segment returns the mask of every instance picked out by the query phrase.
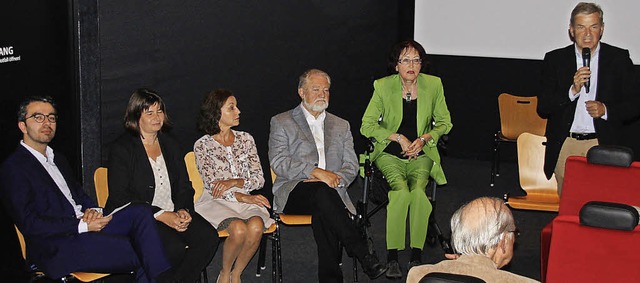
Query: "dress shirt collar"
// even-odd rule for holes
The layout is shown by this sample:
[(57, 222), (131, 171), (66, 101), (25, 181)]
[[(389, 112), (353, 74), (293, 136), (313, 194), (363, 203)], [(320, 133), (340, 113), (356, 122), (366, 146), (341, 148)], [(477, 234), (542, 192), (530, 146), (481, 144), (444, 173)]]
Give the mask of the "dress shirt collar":
[[(599, 42), (595, 49), (596, 50), (591, 50), (591, 59), (594, 59), (598, 57), (600, 49), (601, 43)], [(574, 47), (577, 58), (579, 58), (581, 61), (582, 59), (582, 50), (577, 50), (579, 49), (577, 45), (578, 44), (574, 44)]]
[(317, 118), (312, 115), (305, 107), (301, 102), (301, 107), (303, 111), (305, 117), (307, 121), (310, 125), (317, 122), (323, 123), (326, 116), (326, 111), (323, 111)]
[(46, 148), (46, 156), (41, 153), (25, 143), (22, 139), (19, 143), (24, 147), (35, 157), (36, 157), (39, 162), (43, 164), (46, 163), (54, 164), (53, 159), (54, 161), (54, 153), (52, 148), (48, 146)]

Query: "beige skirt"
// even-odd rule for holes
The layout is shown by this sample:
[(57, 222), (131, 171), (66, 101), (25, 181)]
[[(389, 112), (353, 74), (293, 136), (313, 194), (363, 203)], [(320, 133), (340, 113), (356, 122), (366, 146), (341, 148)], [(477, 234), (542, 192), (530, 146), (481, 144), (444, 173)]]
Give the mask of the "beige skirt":
[[(264, 207), (253, 204), (250, 204), (238, 202), (233, 202), (222, 199), (215, 199), (210, 195), (205, 193), (195, 202), (195, 210), (217, 229), (222, 231), (228, 227), (220, 227), (221, 223), (228, 219), (232, 219), (247, 220), (255, 216), (262, 218), (266, 229), (276, 222), (272, 218), (271, 220), (268, 210)], [(227, 226), (229, 221), (226, 221)]]

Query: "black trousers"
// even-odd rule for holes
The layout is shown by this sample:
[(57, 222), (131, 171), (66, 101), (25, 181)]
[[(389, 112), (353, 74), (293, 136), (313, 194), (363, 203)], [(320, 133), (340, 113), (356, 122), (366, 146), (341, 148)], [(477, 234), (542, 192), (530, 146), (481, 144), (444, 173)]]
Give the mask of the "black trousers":
[(159, 221), (156, 221), (159, 233), (166, 251), (167, 256), (172, 266), (172, 277), (178, 282), (187, 282), (192, 283), (199, 279), (201, 270), (209, 264), (215, 254), (220, 240), (216, 229), (207, 221), (196, 212), (190, 212), (193, 221), (189, 224), (187, 231), (179, 232)]
[(348, 215), (346, 208), (337, 191), (321, 182), (300, 182), (289, 195), (283, 212), (287, 214), (312, 214), (312, 228), (317, 246), (318, 256), (318, 274), (319, 282), (343, 282), (342, 270), (339, 265), (341, 254), (339, 254), (338, 243), (342, 243), (349, 254), (355, 255), (361, 261), (368, 252), (365, 240), (361, 238), (359, 234)]

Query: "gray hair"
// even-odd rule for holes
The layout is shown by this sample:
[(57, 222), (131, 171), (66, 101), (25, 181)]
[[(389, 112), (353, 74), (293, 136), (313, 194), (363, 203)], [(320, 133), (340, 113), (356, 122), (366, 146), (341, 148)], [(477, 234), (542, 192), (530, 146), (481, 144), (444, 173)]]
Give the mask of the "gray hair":
[(331, 82), (331, 79), (329, 75), (325, 72), (321, 70), (317, 69), (310, 69), (306, 71), (301, 75), (300, 74), (298, 88), (303, 88), (306, 84), (308, 80), (309, 77), (313, 75), (322, 75), (326, 77), (329, 83), (330, 86)]
[(580, 2), (574, 8), (571, 13), (570, 23), (573, 27), (575, 19), (575, 17), (579, 14), (585, 14), (587, 15), (595, 13), (599, 13), (600, 23), (604, 25), (603, 16), (603, 11), (600, 6), (594, 3)]
[(510, 237), (514, 236), (507, 232), (515, 231), (515, 223), (511, 211), (499, 198), (481, 197), (470, 202), (464, 205), (455, 212), (451, 218), (452, 240), (452, 245), (455, 252), (465, 255), (488, 255), (489, 251), (497, 246), (507, 233)]

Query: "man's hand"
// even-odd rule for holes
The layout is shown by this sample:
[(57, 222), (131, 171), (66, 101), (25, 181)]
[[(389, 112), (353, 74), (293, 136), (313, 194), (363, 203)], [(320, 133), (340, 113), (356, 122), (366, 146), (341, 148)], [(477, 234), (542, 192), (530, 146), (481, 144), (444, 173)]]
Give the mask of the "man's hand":
[[(85, 221), (87, 224), (88, 231), (93, 232), (98, 232), (102, 230), (110, 221), (113, 217), (111, 215), (106, 217), (101, 216), (94, 218), (89, 222)], [(81, 220), (84, 221), (84, 218)]]
[(591, 100), (585, 102), (586, 106), (586, 109), (589, 115), (594, 118), (599, 118), (603, 116), (606, 112), (606, 108), (604, 104), (603, 103), (598, 101)]
[(243, 203), (254, 204), (268, 208), (270, 208), (271, 207), (267, 198), (262, 195), (251, 195), (239, 193), (236, 193), (236, 198), (238, 201)]
[(82, 218), (83, 221), (89, 224), (90, 223), (94, 220), (103, 216), (102, 213), (94, 209), (90, 208), (88, 209), (86, 209)]
[(445, 253), (445, 258), (451, 260), (455, 260), (459, 258), (460, 256), (460, 254), (449, 254)]
[(574, 95), (580, 92), (581, 89), (584, 85), (590, 78), (591, 72), (589, 67), (582, 67), (577, 70), (575, 74), (574, 73), (572, 91)]
[(342, 178), (342, 177), (330, 171), (318, 168), (316, 168), (311, 172), (311, 176), (314, 178), (306, 181), (311, 182), (313, 182), (315, 178), (316, 179), (328, 185), (329, 187), (334, 188), (338, 187)]

